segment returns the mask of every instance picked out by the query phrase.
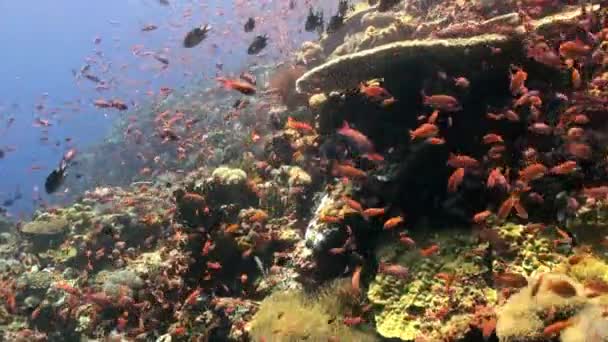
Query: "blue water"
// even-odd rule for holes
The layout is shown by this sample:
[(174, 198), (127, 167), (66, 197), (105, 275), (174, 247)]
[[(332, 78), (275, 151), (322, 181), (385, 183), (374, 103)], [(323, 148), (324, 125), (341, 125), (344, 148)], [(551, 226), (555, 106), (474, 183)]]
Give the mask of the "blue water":
[[(296, 10), (287, 11), (287, 1), (172, 1), (170, 6), (161, 6), (157, 0), (115, 0), (93, 1), (71, 0), (14, 0), (0, 2), (0, 44), (2, 51), (0, 72), (0, 149), (10, 150), (0, 162), (0, 203), (13, 197), (18, 188), (23, 197), (7, 209), (16, 218), (28, 216), (41, 203), (49, 202), (50, 197), (44, 193), (44, 181), (49, 172), (57, 166), (65, 151), (73, 147), (80, 151), (104, 140), (115, 120), (129, 113), (95, 108), (91, 103), (98, 98), (120, 98), (133, 107), (150, 101), (150, 92), (157, 94), (161, 86), (176, 88), (186, 86), (196, 80), (214, 78), (217, 74), (216, 63), (223, 63), (225, 74), (240, 72), (249, 65), (284, 60), (303, 40), (313, 35), (301, 32), (309, 4), (317, 5), (314, 1), (300, 2)], [(180, 46), (185, 33), (203, 23), (212, 24), (213, 32), (208, 39), (194, 49), (185, 49)], [(76, 79), (72, 72), (79, 69), (88, 61), (92, 61), (90, 73), (104, 80), (111, 80), (111, 89), (102, 91), (95, 90), (95, 83), (85, 79)], [(248, 56), (245, 51), (255, 34), (270, 34), (270, 44), (263, 56)], [(138, 44), (141, 51), (160, 53), (169, 58), (170, 64), (166, 70), (150, 56), (136, 56), (131, 51)], [(257, 18), (256, 31), (248, 34), (243, 33), (243, 24), (249, 15)], [(145, 24), (154, 24), (160, 28), (150, 32), (140, 31)], [(50, 127), (36, 127), (35, 122), (38, 118), (49, 121)], [(51, 196), (54, 203), (60, 202), (63, 190)], [(107, 165), (119, 165), (120, 160), (109, 160)]]

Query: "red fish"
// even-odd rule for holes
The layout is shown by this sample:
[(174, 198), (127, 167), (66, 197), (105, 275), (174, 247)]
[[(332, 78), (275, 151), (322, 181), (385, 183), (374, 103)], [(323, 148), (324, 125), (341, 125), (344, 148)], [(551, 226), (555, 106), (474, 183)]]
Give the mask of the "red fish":
[(362, 151), (366, 151), (370, 152), (374, 150), (372, 142), (364, 134), (357, 130), (349, 127), (348, 123), (344, 120), (343, 126), (337, 130), (337, 133), (348, 138), (354, 142)]
[(565, 148), (568, 153), (573, 156), (577, 158), (587, 160), (591, 158), (592, 156), (592, 151), (590, 146), (584, 143), (571, 142), (571, 143), (566, 144)]
[(393, 229), (404, 222), (404, 218), (401, 216), (397, 216), (389, 219), (384, 223), (383, 227), (385, 230), (389, 230)]
[(428, 123), (424, 123), (415, 130), (414, 131), (410, 131), (410, 136), (411, 140), (414, 140), (420, 138), (428, 138), (436, 136), (439, 132), (439, 130), (437, 126), (433, 124)]
[(525, 168), (524, 169), (519, 171), (519, 173), (520, 179), (524, 181), (524, 182), (528, 182), (542, 178), (547, 172), (548, 170), (543, 164), (537, 163), (530, 165)]
[(505, 177), (498, 168), (495, 168), (489, 173), (487, 181), (487, 184), (486, 184), (488, 188), (492, 188), (500, 186), (501, 187), (506, 188), (509, 186)]
[(575, 58), (580, 57), (586, 55), (591, 51), (591, 46), (585, 45), (582, 41), (578, 40), (572, 41), (567, 41), (561, 44), (560, 43), (559, 51), (560, 55), (565, 58)]
[(552, 127), (544, 123), (537, 122), (530, 125), (528, 129), (532, 132), (542, 135), (548, 135), (552, 133)]
[(378, 272), (384, 274), (393, 276), (400, 279), (407, 279), (408, 275), (409, 275), (409, 270), (408, 268), (398, 264), (389, 264), (382, 262), (380, 262), (378, 270)]
[(484, 144), (488, 144), (503, 143), (504, 141), (502, 137), (500, 135), (491, 133), (490, 134), (486, 134), (483, 138), (483, 142)]
[(387, 97), (385, 98), (391, 98), (392, 96), (388, 91), (381, 87), (376, 85), (368, 86), (367, 87), (364, 83), (360, 83), (360, 92), (364, 94), (368, 97), (375, 99)]
[(450, 112), (451, 111), (458, 111), (462, 109), (462, 108), (459, 102), (455, 97), (447, 95), (441, 95), (443, 94), (438, 95), (426, 96), (423, 93), (423, 104), (432, 107), (432, 108)]
[(438, 253), (440, 248), (438, 244), (434, 244), (426, 248), (420, 250), (420, 255), (424, 257), (429, 257), (437, 253)]
[(288, 128), (296, 130), (302, 132), (310, 132), (314, 130), (312, 126), (307, 123), (299, 121), (297, 121), (290, 116), (289, 115), (286, 125)]
[(363, 216), (367, 218), (381, 216), (385, 214), (385, 208), (368, 208), (363, 211)]
[(367, 174), (363, 171), (350, 165), (345, 164), (341, 164), (335, 163), (332, 169), (332, 176), (336, 176), (359, 179), (363, 179), (367, 177)]
[(492, 213), (491, 211), (487, 210), (484, 211), (476, 213), (473, 217), (473, 222), (477, 224), (480, 224), (486, 221)]
[(515, 73), (511, 74), (510, 89), (511, 93), (514, 95), (518, 95), (522, 93), (525, 93), (527, 90), (524, 85), (524, 83), (527, 79), (528, 74), (525, 72), (520, 68), (518, 68)]
[(463, 168), (457, 168), (450, 176), (448, 180), (448, 184), (447, 186), (448, 192), (456, 192), (458, 188), (462, 182), (465, 174), (465, 169)]
[(551, 174), (560, 175), (564, 175), (572, 173), (576, 171), (577, 167), (577, 162), (575, 161), (567, 161), (551, 168), (549, 171)]
[(235, 90), (243, 94), (248, 95), (252, 95), (256, 93), (256, 87), (247, 82), (238, 80), (232, 80), (226, 79), (222, 77), (215, 78), (220, 83), (227, 89)]
[(447, 165), (452, 167), (455, 168), (476, 168), (479, 166), (479, 162), (475, 159), (469, 156), (465, 155), (461, 155), (451, 154), (447, 162)]

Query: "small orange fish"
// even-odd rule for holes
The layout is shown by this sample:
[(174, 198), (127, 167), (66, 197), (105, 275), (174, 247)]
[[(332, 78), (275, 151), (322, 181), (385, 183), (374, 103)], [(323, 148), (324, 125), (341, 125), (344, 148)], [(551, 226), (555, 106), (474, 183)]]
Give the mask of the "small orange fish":
[(523, 169), (519, 171), (519, 176), (522, 181), (527, 182), (540, 179), (540, 178), (544, 177), (548, 170), (544, 165), (539, 163), (534, 164), (530, 165)]
[(582, 128), (578, 127), (571, 127), (567, 132), (567, 138), (570, 140), (574, 140), (582, 138), (584, 136), (585, 132)]
[(420, 255), (424, 257), (429, 257), (437, 253), (438, 253), (440, 248), (438, 244), (434, 244), (426, 248), (420, 250)]
[(439, 132), (439, 130), (437, 126), (433, 124), (428, 123), (424, 123), (417, 128), (413, 131), (410, 130), (410, 136), (411, 140), (428, 138), (436, 136)]
[(438, 118), (439, 114), (439, 110), (436, 110), (432, 112), (427, 121), (430, 124), (435, 124)]
[(490, 134), (486, 134), (482, 139), (484, 144), (491, 144), (500, 143), (504, 143), (504, 141), (502, 137), (500, 135), (492, 133), (488, 133)]
[(583, 114), (576, 114), (572, 120), (573, 123), (579, 125), (585, 125), (589, 123), (590, 121), (589, 117), (587, 115)]
[(389, 264), (382, 262), (379, 263), (378, 272), (380, 273), (393, 276), (400, 279), (407, 279), (407, 278), (409, 274), (409, 270), (407, 267), (397, 264)]
[(480, 224), (486, 221), (491, 214), (492, 216), (492, 212), (488, 210), (486, 210), (475, 214), (473, 217), (473, 222), (477, 224)]
[(342, 198), (348, 207), (358, 212), (362, 212), (363, 210), (362, 205), (358, 202), (357, 201), (352, 199), (345, 196)]
[(343, 125), (340, 129), (336, 130), (338, 134), (346, 137), (353, 141), (361, 150), (365, 151), (370, 152), (374, 150), (373, 144), (366, 135), (357, 130), (350, 127), (348, 123), (344, 120)]
[(353, 293), (355, 296), (359, 296), (361, 292), (360, 283), (360, 279), (361, 275), (362, 267), (361, 265), (358, 265), (355, 269), (352, 275), (351, 280), (351, 286)]
[(368, 175), (363, 171), (350, 165), (334, 163), (332, 170), (332, 175), (337, 176), (358, 179), (365, 179)]
[(375, 99), (384, 97), (391, 98), (392, 96), (387, 90), (382, 87), (376, 85), (368, 86), (367, 87), (364, 83), (360, 83), (360, 92), (364, 94), (368, 97)]
[(342, 222), (342, 218), (336, 216), (326, 215), (322, 214), (321, 216), (320, 214), (319, 221), (320, 221), (324, 223), (338, 223)]
[(446, 143), (445, 139), (438, 137), (430, 137), (425, 140), (426, 143), (434, 145), (442, 145)]
[(291, 129), (293, 129), (302, 132), (311, 132), (314, 130), (312, 126), (307, 123), (299, 121), (297, 121), (290, 116), (289, 116), (287, 120), (286, 126)]
[(416, 245), (416, 242), (410, 237), (404, 234), (400, 234), (399, 241), (403, 244), (408, 247), (412, 247)]
[(531, 124), (528, 129), (532, 132), (537, 134), (544, 135), (550, 135), (553, 131), (552, 127), (546, 124), (541, 122)]
[(489, 173), (486, 185), (488, 189), (489, 188), (492, 188), (500, 186), (500, 187), (507, 188), (508, 184), (505, 176), (502, 174), (500, 169), (496, 168)]
[(509, 88), (512, 94), (514, 95), (518, 95), (522, 93), (525, 93), (526, 91), (524, 84), (527, 79), (528, 74), (521, 69), (522, 68), (517, 68), (515, 73), (511, 74), (510, 88)]
[(577, 162), (575, 161), (567, 161), (551, 168), (549, 171), (551, 174), (560, 175), (564, 175), (572, 173), (576, 171), (577, 167)]
[(452, 167), (455, 168), (475, 168), (479, 166), (479, 162), (475, 159), (471, 157), (466, 155), (462, 155), (450, 154), (449, 159), (448, 157), (447, 165)]
[(582, 41), (578, 40), (573, 41), (567, 41), (560, 44), (559, 51), (561, 56), (565, 58), (575, 58), (580, 57), (586, 55), (591, 51), (591, 46), (585, 45)]
[(571, 78), (572, 85), (574, 89), (578, 89), (581, 87), (582, 83), (581, 76), (578, 70), (579, 69), (573, 68), (572, 67)]
[(448, 184), (447, 186), (448, 192), (456, 192), (458, 188), (461, 184), (463, 180), (465, 173), (465, 169), (463, 168), (457, 168), (450, 176), (448, 180)]
[(551, 336), (555, 335), (559, 333), (563, 330), (569, 327), (573, 324), (572, 320), (568, 319), (568, 320), (559, 321), (551, 324), (549, 326), (545, 327), (543, 331), (543, 335), (548, 337)]
[(201, 292), (201, 288), (196, 288), (193, 292), (189, 294), (184, 303), (186, 305), (194, 305), (196, 302)]
[(370, 161), (379, 162), (384, 161), (384, 158), (381, 154), (377, 153), (366, 153), (361, 156), (361, 157), (366, 159)]
[(401, 216), (397, 216), (389, 219), (384, 223), (383, 228), (386, 230), (390, 230), (395, 228), (400, 225), (404, 222), (404, 218)]
[(587, 160), (591, 158), (592, 156), (592, 151), (590, 146), (584, 143), (571, 142), (567, 144), (566, 145), (566, 151), (571, 155), (575, 157), (580, 159)]
[(504, 113), (504, 117), (509, 121), (514, 122), (519, 122), (520, 120), (519, 114), (518, 114), (512, 110), (508, 110)]
[(243, 94), (247, 95), (251, 95), (255, 94), (256, 90), (255, 86), (254, 86), (247, 82), (238, 80), (232, 80), (226, 79), (222, 77), (215, 78), (220, 83), (227, 89), (235, 90)]
[(504, 287), (508, 287), (519, 288), (527, 286), (528, 282), (526, 278), (520, 274), (511, 272), (506, 272), (502, 273), (494, 273), (494, 283), (499, 286)]
[(423, 104), (432, 107), (432, 108), (450, 112), (451, 111), (458, 111), (462, 109), (462, 108), (459, 102), (455, 97), (449, 95), (437, 94), (439, 95), (425, 96), (423, 93)]
[(385, 214), (385, 208), (368, 208), (363, 211), (363, 216), (367, 218), (381, 216)]

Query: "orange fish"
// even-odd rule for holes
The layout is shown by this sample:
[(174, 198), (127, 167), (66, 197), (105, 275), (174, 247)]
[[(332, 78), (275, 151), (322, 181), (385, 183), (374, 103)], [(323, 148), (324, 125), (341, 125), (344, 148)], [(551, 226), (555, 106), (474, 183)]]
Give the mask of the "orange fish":
[(463, 168), (457, 168), (450, 176), (448, 180), (448, 187), (447, 185), (448, 192), (456, 192), (458, 188), (462, 182), (465, 174), (465, 169)]
[(415, 246), (416, 242), (410, 237), (406, 235), (403, 233), (401, 233), (399, 239), (400, 242), (409, 247)]
[(450, 112), (451, 111), (458, 111), (462, 109), (462, 108), (459, 102), (455, 97), (447, 95), (439, 94), (440, 95), (425, 96), (423, 93), (423, 104), (432, 107), (432, 108)]
[(430, 137), (425, 140), (426, 143), (434, 145), (441, 145), (445, 144), (445, 139), (438, 137)]
[(489, 173), (487, 181), (487, 188), (493, 188), (499, 186), (505, 188), (509, 187), (507, 181), (505, 177), (498, 168), (495, 168)]
[(491, 133), (490, 134), (486, 134), (482, 139), (484, 144), (488, 144), (503, 143), (504, 141), (502, 137), (500, 135)]
[(386, 230), (390, 230), (400, 225), (404, 222), (404, 218), (401, 216), (397, 216), (389, 219), (384, 223), (383, 228)]
[(567, 41), (560, 44), (559, 51), (560, 55), (565, 58), (575, 58), (580, 57), (586, 55), (591, 51), (591, 46), (585, 45), (582, 41), (578, 40), (573, 41)]
[(463, 77), (458, 77), (453, 79), (456, 87), (462, 88), (465, 89), (469, 87), (470, 86), (470, 82), (467, 78)]
[(591, 158), (592, 156), (592, 151), (590, 146), (584, 143), (571, 142), (567, 144), (566, 145), (566, 151), (571, 155), (577, 158), (587, 160)]
[(339, 129), (337, 131), (338, 134), (344, 136), (348, 138), (355, 143), (360, 150), (370, 152), (374, 150), (372, 142), (364, 134), (357, 130), (350, 127), (346, 121), (344, 121), (343, 126)]
[(578, 89), (581, 87), (582, 83), (581, 76), (577, 68), (572, 68), (571, 77), (572, 85), (574, 89)]
[(235, 90), (243, 94), (247, 95), (251, 95), (255, 94), (256, 90), (255, 86), (254, 86), (247, 82), (238, 80), (232, 80), (226, 79), (222, 77), (215, 78), (220, 83), (227, 89)]
[(342, 218), (336, 216), (326, 215), (322, 214), (321, 216), (320, 214), (319, 221), (320, 221), (324, 223), (338, 223), (342, 222)]
[(578, 114), (573, 117), (572, 122), (578, 125), (585, 125), (589, 123), (590, 121), (590, 120), (587, 115), (582, 114)]
[(373, 98), (375, 99), (384, 97), (391, 98), (392, 96), (387, 90), (377, 85), (367, 86), (363, 83), (361, 83), (360, 86), (360, 92), (364, 94), (368, 97)]
[(363, 211), (363, 216), (367, 218), (381, 216), (385, 214), (385, 208), (368, 208)]
[(361, 277), (362, 266), (358, 265), (355, 269), (351, 278), (351, 285), (353, 293), (355, 296), (359, 296), (361, 292), (360, 283), (360, 275)]
[(547, 135), (551, 134), (553, 130), (552, 127), (546, 124), (541, 122), (531, 124), (528, 129), (532, 132), (542, 135)]
[(427, 121), (430, 124), (435, 124), (439, 115), (439, 110), (436, 110), (432, 112)]
[(352, 199), (345, 196), (342, 198), (349, 208), (353, 209), (358, 212), (362, 212), (363, 210), (362, 205), (358, 202), (357, 201)]
[(437, 253), (438, 253), (440, 248), (438, 244), (434, 244), (426, 248), (420, 250), (420, 255), (424, 257), (429, 257)]
[(571, 127), (567, 132), (567, 138), (570, 140), (574, 140), (582, 138), (584, 136), (585, 132), (582, 128), (578, 127)]
[(563, 330), (569, 327), (573, 324), (572, 320), (568, 319), (568, 320), (559, 321), (551, 324), (549, 326), (545, 327), (543, 331), (543, 335), (548, 337), (551, 336), (555, 335), (559, 333)]
[(551, 174), (560, 175), (564, 175), (569, 174), (576, 171), (577, 167), (577, 162), (575, 161), (567, 161), (551, 168), (549, 171)]
[(449, 159), (448, 157), (447, 165), (452, 167), (455, 168), (475, 168), (479, 166), (479, 162), (475, 159), (471, 157), (466, 155), (462, 155), (450, 154)]
[(388, 264), (380, 261), (379, 265), (378, 272), (384, 274), (393, 276), (400, 279), (407, 279), (407, 278), (409, 274), (409, 270), (407, 267), (397, 264)]
[(514, 95), (518, 95), (522, 93), (525, 93), (526, 91), (524, 84), (527, 79), (528, 74), (521, 69), (522, 68), (517, 68), (516, 72), (512, 74), (511, 75), (510, 88), (509, 88), (512, 94)]
[(501, 287), (510, 287), (519, 288), (527, 286), (528, 282), (526, 278), (520, 274), (516, 273), (508, 272), (502, 273), (494, 273), (494, 283)]
[(523, 169), (519, 171), (519, 176), (522, 181), (528, 182), (542, 178), (547, 173), (548, 169), (544, 165), (539, 163), (534, 164), (530, 165)]
[(504, 113), (504, 117), (509, 121), (514, 122), (519, 122), (520, 120), (519, 114), (518, 114), (512, 110), (508, 110)]
[(380, 154), (378, 153), (366, 153), (361, 156), (361, 157), (370, 161), (372, 161), (379, 162), (384, 161), (384, 157)]
[(411, 140), (414, 140), (420, 138), (428, 138), (436, 136), (439, 132), (439, 130), (437, 126), (433, 124), (428, 123), (424, 123), (413, 131), (410, 130), (410, 136)]
[(367, 177), (367, 174), (363, 171), (350, 165), (334, 163), (332, 170), (332, 176), (336, 176), (359, 179), (363, 179)]
[(480, 224), (486, 221), (489, 216), (492, 215), (492, 212), (488, 210), (487, 210), (480, 212), (476, 213), (473, 217), (473, 222), (477, 224)]
[(296, 130), (302, 132), (310, 132), (314, 130), (312, 126), (307, 123), (299, 121), (297, 121), (290, 116), (289, 115), (286, 125), (288, 128)]

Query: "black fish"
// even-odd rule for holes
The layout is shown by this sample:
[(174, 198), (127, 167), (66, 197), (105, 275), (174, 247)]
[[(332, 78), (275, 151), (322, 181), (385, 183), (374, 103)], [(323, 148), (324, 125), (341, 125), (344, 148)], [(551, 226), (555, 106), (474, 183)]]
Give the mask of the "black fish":
[(170, 4), (168, 0), (167, 0), (159, 0), (159, 4), (165, 6), (171, 5)]
[(83, 76), (87, 79), (96, 83), (100, 83), (101, 81), (98, 77), (93, 75), (87, 74), (83, 74)]
[(268, 36), (266, 35), (262, 36), (258, 34), (254, 40), (249, 47), (247, 51), (248, 54), (251, 55), (257, 54), (263, 50), (267, 45)]
[(189, 32), (187, 34), (184, 39), (183, 46), (186, 48), (191, 48), (196, 46), (204, 40), (207, 36), (207, 33), (212, 29), (206, 24), (202, 26), (195, 28)]
[(45, 183), (45, 189), (48, 194), (50, 194), (58, 190), (58, 188), (62, 185), (66, 175), (67, 163), (63, 159), (58, 168), (52, 171), (47, 177)]
[(305, 27), (305, 31), (310, 32), (314, 31), (315, 30), (322, 31), (323, 29), (323, 15), (322, 11), (319, 11), (315, 13), (312, 8), (313, 7), (310, 7), (308, 16), (306, 20)]
[(161, 63), (168, 66), (169, 62), (168, 58), (165, 57), (160, 55), (154, 54), (153, 57), (154, 58)]
[(255, 27), (255, 21), (251, 16), (245, 24), (244, 27), (244, 31), (247, 32), (252, 32)]
[(327, 33), (332, 33), (336, 31), (341, 27), (342, 27), (344, 18), (339, 15), (335, 15), (330, 18), (327, 29)]
[(343, 18), (345, 17), (347, 12), (349, 8), (348, 0), (341, 0), (339, 1), (338, 10), (338, 16), (340, 16)]
[(4, 150), (0, 149), (0, 159), (3, 159), (5, 157), (5, 153)]

